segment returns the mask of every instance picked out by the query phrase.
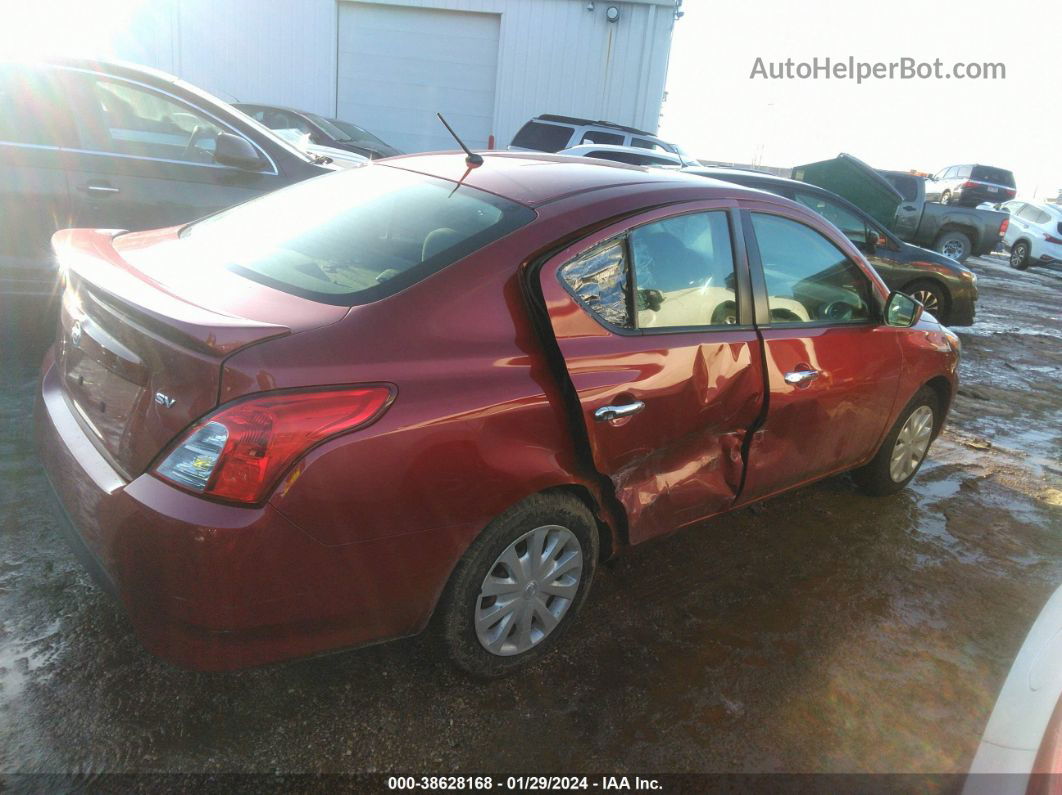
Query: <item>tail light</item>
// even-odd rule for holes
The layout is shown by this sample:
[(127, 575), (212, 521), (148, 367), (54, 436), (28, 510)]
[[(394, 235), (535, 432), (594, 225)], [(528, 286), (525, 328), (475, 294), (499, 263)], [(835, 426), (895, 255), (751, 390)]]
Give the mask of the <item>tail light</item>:
[(1056, 244), (1062, 244), (1062, 239), (1049, 234), (1045, 234), (1045, 241), (1049, 243)]
[(977, 187), (977, 183), (973, 181), (967, 181), (963, 183), (962, 188), (973, 188)]
[(370, 424), (386, 410), (395, 395), (393, 387), (382, 385), (367, 385), (358, 387), (309, 391), (279, 392), (235, 403), (216, 412), (197, 423), (173, 446), (153, 473), (162, 479), (187, 491), (245, 504), (259, 503), (267, 496), (280, 478), (298, 458), (323, 441)]
[(999, 236), (1004, 236), (1009, 227), (1009, 217), (1005, 217), (1002, 221), (1000, 225), (999, 232)]

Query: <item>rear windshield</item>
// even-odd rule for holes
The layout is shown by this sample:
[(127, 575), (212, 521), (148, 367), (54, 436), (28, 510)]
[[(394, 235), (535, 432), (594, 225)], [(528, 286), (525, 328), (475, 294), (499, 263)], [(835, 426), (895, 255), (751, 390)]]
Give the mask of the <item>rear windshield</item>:
[(1009, 171), (997, 168), (979, 165), (972, 168), (971, 178), (975, 180), (992, 183), (1008, 187), (1015, 187), (1014, 175)]
[(189, 225), (180, 232), (185, 245), (195, 248), (182, 259), (197, 269), (225, 267), (248, 278), (289, 293), (330, 304), (351, 305), (367, 303), (399, 291), (528, 223), (535, 215), (530, 209), (493, 195), (449, 181), (384, 166), (363, 166), (298, 183)]
[(568, 147), (574, 128), (567, 126), (529, 121), (520, 130), (513, 139), (511, 145), (516, 147), (554, 153)]

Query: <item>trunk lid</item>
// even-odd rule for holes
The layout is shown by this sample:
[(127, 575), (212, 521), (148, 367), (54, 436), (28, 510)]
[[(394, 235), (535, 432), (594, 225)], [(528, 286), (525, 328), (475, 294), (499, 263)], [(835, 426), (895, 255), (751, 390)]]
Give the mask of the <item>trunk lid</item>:
[[(179, 261), (185, 252), (174, 229), (132, 234), (111, 230), (74, 229), (57, 232), (52, 243), (65, 277), (56, 359), (66, 395), (92, 441), (128, 479), (138, 476), (173, 438), (218, 403), (222, 361), (244, 347), (338, 320), (346, 311), (344, 307), (324, 306), (256, 284), (224, 269), (209, 272), (186, 267)], [(260, 387), (268, 390), (268, 378)]]
[(794, 167), (791, 178), (823, 188), (839, 195), (862, 209), (886, 228), (893, 229), (897, 211), (903, 199), (899, 191), (879, 173), (861, 160), (842, 152), (837, 158)]

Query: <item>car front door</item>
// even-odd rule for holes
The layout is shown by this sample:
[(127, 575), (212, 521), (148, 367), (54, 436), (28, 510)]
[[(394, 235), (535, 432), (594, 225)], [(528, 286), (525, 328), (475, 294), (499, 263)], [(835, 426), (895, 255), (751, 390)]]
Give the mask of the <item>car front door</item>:
[(865, 462), (874, 454), (886, 427), (897, 391), (901, 352), (896, 330), (881, 323), (881, 298), (870, 277), (857, 262), (858, 254), (816, 217), (776, 206), (749, 203), (744, 224), (758, 321), (763, 341), (768, 391), (766, 416), (751, 441), (748, 469), (740, 503), (746, 503)]
[(740, 223), (731, 203), (703, 202), (655, 211), (609, 227), (551, 257), (538, 272), (541, 293), (571, 392), (577, 432), (586, 434), (596, 470), (611, 480), (613, 491), (628, 515), (630, 540), (633, 544), (730, 508), (741, 485), (745, 436), (760, 414), (764, 391), (759, 340), (752, 322), (750, 289)]
[(10, 306), (16, 295), (45, 298), (54, 292), (55, 275), (49, 242), (55, 230), (71, 225), (66, 176), (62, 169), (62, 147), (70, 144), (73, 138), (72, 120), (50, 70), (14, 64), (0, 64), (0, 297), (0, 314), (7, 315), (3, 308)]
[(218, 164), (213, 158), (216, 135), (222, 131), (235, 134), (223, 121), (169, 93), (141, 83), (94, 72), (64, 68), (62, 78), (74, 115), (80, 142), (77, 149), (65, 153), (73, 213), (79, 226), (108, 227), (137, 230), (185, 223), (282, 186), (286, 181), (272, 162), (263, 155), (261, 169), (246, 170)]

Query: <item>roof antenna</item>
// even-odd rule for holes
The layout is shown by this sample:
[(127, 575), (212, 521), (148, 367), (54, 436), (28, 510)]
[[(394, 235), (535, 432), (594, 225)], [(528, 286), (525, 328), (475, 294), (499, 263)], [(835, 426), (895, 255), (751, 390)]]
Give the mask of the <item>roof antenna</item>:
[(444, 125), (466, 154), (465, 162), (470, 169), (482, 165), (484, 161), (481, 155), (472, 152), (458, 136), (442, 115), (443, 114), (437, 112), (437, 116)]

